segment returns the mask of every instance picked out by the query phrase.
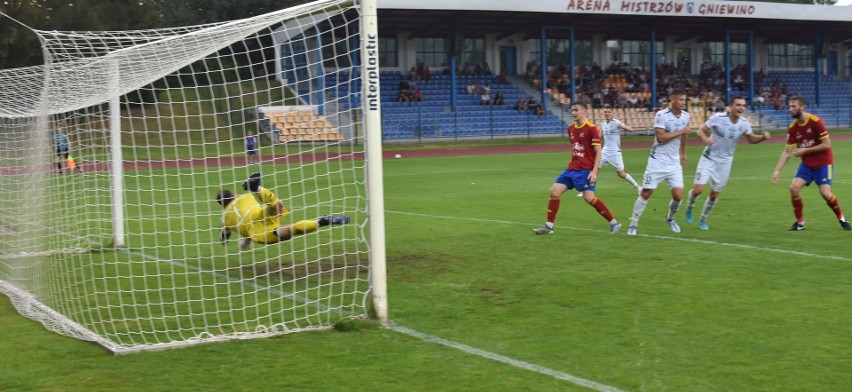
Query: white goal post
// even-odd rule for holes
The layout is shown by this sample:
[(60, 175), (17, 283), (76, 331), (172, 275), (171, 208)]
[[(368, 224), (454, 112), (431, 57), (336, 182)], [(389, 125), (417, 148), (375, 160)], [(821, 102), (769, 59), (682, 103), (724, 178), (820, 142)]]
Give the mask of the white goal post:
[[(327, 329), (343, 319), (371, 317), (383, 323), (388, 317), (386, 281), (376, 8), (375, 0), (358, 1), (322, 0), (242, 20), (186, 27), (132, 31), (66, 32), (33, 30), (42, 41), (45, 65), (0, 71), (0, 287), (20, 313), (56, 332), (98, 343), (117, 354), (184, 346), (207, 342), (265, 337), (307, 330)], [(243, 190), (243, 183), (253, 173), (261, 173), (261, 191)]]

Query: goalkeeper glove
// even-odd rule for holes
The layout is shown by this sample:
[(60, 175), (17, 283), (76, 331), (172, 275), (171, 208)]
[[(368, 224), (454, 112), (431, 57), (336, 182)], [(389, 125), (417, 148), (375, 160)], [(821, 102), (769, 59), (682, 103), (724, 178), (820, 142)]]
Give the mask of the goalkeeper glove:
[(223, 245), (226, 244), (230, 237), (232, 233), (230, 230), (226, 229), (222, 229), (221, 231), (220, 229), (220, 240)]
[(243, 189), (248, 190), (252, 192), (258, 192), (260, 188), (261, 182), (261, 174), (258, 172), (254, 172), (256, 173), (251, 174), (249, 178), (243, 183)]

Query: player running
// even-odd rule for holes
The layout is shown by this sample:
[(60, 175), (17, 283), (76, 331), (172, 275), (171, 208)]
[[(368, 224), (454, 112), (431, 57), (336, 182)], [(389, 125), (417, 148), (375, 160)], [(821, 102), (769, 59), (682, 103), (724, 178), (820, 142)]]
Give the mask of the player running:
[(685, 141), (686, 137), (691, 131), (688, 126), (690, 119), (689, 113), (684, 110), (686, 106), (686, 96), (684, 90), (673, 90), (669, 96), (670, 103), (669, 108), (661, 110), (656, 113), (654, 123), (655, 137), (644, 175), (643, 188), (636, 201), (627, 235), (637, 235), (638, 221), (647, 205), (649, 199), (658, 185), (665, 179), (671, 190), (672, 199), (669, 204), (666, 220), (673, 232), (680, 233), (680, 228), (673, 219), (681, 204), (683, 188), (683, 172), (682, 167), (686, 165)]
[(771, 179), (773, 184), (777, 184), (780, 172), (791, 156), (801, 157), (802, 161), (790, 186), (791, 197), (796, 221), (788, 231), (800, 231), (805, 229), (806, 225), (803, 213), (803, 203), (800, 193), (802, 187), (807, 186), (814, 182), (818, 185), (820, 194), (835, 214), (843, 230), (852, 230), (852, 225), (845, 219), (838, 202), (832, 191), (833, 163), (834, 159), (828, 132), (823, 120), (819, 117), (806, 111), (806, 100), (801, 96), (794, 96), (789, 103), (789, 111), (794, 120), (790, 125), (788, 130), (786, 147), (782, 152)]
[(576, 189), (582, 191), (585, 201), (596, 209), (610, 224), (610, 233), (617, 233), (622, 226), (613, 216), (602, 200), (595, 197), (595, 189), (598, 171), (601, 165), (601, 146), (600, 129), (588, 120), (587, 105), (582, 102), (574, 102), (571, 109), (574, 122), (567, 128), (572, 147), (572, 156), (567, 168), (556, 180), (550, 189), (550, 196), (547, 213), (547, 219), (545, 225), (532, 231), (539, 235), (554, 233), (554, 221), (560, 205), (560, 196), (570, 189)]
[(688, 193), (685, 219), (687, 224), (692, 224), (694, 220), (693, 213), (693, 207), (708, 181), (711, 181), (711, 191), (703, 206), (702, 212), (698, 224), (700, 230), (709, 230), (706, 220), (717, 201), (718, 196), (727, 184), (732, 166), (735, 149), (740, 138), (745, 135), (750, 144), (755, 144), (770, 139), (770, 132), (764, 132), (760, 135), (754, 134), (750, 123), (747, 119), (742, 117), (746, 106), (746, 99), (740, 96), (736, 96), (731, 99), (729, 113), (716, 113), (698, 130), (697, 135), (705, 145), (702, 155), (698, 162), (692, 190)]
[(624, 130), (632, 133), (635, 129), (614, 118), (611, 106), (607, 104), (603, 107), (604, 119), (601, 123), (601, 127), (603, 139), (602, 158), (600, 164), (601, 169), (607, 164), (612, 165), (616, 170), (616, 174), (635, 188), (637, 192), (641, 192), (641, 188), (630, 174), (626, 173), (624, 169), (624, 164), (620, 144), (620, 130)]

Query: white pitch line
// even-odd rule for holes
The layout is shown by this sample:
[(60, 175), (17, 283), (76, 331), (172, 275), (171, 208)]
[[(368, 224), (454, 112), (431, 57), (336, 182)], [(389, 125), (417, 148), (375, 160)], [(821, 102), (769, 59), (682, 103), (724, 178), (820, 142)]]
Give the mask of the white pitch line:
[(500, 362), (505, 363), (518, 368), (535, 372), (591, 389), (604, 392), (624, 392), (623, 390), (610, 386), (538, 365), (514, 359), (501, 355), (437, 337), (423, 333), (390, 322), (386, 325), (389, 329), (430, 342), (439, 344), (474, 355)]
[[(425, 341), (436, 343), (462, 351), (466, 353), (508, 364), (512, 366), (546, 375), (561, 380), (566, 381), (601, 392), (626, 392), (619, 389), (548, 368), (518, 360), (498, 354), (448, 340), (411, 329), (390, 321), (385, 325), (388, 329), (421, 339)], [(294, 294), (232, 277), (228, 275), (198, 268), (176, 260), (164, 259), (131, 249), (120, 249), (126, 253), (138, 255), (151, 261), (167, 263), (176, 266), (182, 267), (195, 272), (204, 273), (232, 283), (237, 283), (255, 289), (264, 291), (307, 303), (308, 299)], [(321, 310), (328, 310), (328, 308), (320, 304), (313, 304)]]
[[(745, 249), (800, 256), (842, 261), (852, 261), (852, 258), (840, 256), (818, 254), (792, 250), (757, 246), (744, 244), (730, 243), (690, 238), (643, 234), (637, 234), (636, 237), (671, 240), (736, 248)], [(390, 213), (430, 218), (472, 221), (526, 226), (534, 227), (537, 225), (532, 223), (490, 219), (449, 216), (386, 210), (386, 213)], [(561, 229), (580, 231), (609, 233), (608, 231), (567, 226), (560, 226)]]

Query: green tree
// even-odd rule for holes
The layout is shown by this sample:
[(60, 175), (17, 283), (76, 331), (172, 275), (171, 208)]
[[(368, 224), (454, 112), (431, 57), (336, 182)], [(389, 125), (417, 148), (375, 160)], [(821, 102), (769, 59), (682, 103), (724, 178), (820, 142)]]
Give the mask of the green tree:
[(0, 69), (43, 64), (43, 57), (40, 44), (34, 33), (14, 20), (34, 29), (43, 30), (79, 31), (132, 30), (194, 25), (239, 19), (254, 16), (305, 3), (304, 0), (109, 0), (5, 0), (0, 3), (0, 12), (8, 16), (0, 15)]
[(13, 21), (10, 17), (31, 28), (39, 30), (74, 30), (81, 31), (120, 30), (132, 30), (156, 27), (160, 19), (157, 9), (151, 0), (5, 0), (0, 6), (0, 12), (8, 16), (0, 16), (0, 68), (8, 68), (44, 64), (40, 44), (35, 34), (27, 28)]
[(164, 27), (193, 25), (219, 22), (240, 19), (255, 16), (306, 3), (304, 0), (243, 0), (239, 1), (229, 0), (153, 0), (161, 15), (160, 26)]

